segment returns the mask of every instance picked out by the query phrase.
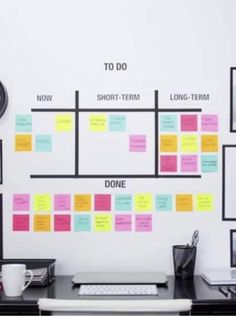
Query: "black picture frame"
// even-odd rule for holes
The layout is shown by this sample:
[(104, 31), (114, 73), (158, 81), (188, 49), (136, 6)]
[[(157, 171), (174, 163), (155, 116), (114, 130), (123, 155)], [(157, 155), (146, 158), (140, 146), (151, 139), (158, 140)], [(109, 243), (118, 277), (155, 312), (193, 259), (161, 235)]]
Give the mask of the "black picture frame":
[(3, 202), (2, 195), (0, 192), (0, 259), (3, 259)]
[(230, 70), (230, 132), (232, 133), (236, 132), (236, 88), (234, 90), (234, 86), (236, 87), (236, 67), (231, 67)]
[(3, 182), (3, 162), (2, 147), (2, 140), (0, 140), (0, 184), (4, 183)]
[(230, 266), (231, 268), (235, 268), (236, 266), (236, 231), (235, 229), (231, 229), (233, 230), (230, 230)]

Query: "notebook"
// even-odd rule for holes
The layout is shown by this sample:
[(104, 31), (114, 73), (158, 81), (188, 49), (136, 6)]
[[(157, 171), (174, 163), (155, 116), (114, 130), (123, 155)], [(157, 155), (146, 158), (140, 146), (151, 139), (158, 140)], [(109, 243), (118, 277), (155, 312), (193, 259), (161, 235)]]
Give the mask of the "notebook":
[(236, 270), (230, 269), (213, 269), (205, 271), (201, 276), (208, 284), (213, 285), (236, 285)]

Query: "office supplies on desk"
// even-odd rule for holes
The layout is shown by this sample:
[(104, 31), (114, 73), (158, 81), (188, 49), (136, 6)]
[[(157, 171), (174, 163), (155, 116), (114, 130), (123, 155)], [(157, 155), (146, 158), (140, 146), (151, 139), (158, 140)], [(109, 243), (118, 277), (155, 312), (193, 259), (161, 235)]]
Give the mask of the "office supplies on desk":
[(236, 272), (235, 270), (227, 269), (211, 269), (213, 270), (208, 270), (201, 274), (202, 277), (208, 284), (213, 285), (236, 285)]

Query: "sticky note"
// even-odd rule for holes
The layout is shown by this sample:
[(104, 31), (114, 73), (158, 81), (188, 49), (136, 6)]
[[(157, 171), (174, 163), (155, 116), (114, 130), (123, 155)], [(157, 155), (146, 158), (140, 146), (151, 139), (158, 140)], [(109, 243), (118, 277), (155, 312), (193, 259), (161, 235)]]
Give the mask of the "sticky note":
[(45, 211), (47, 212), (51, 210), (51, 198), (50, 194), (35, 194), (33, 197), (33, 207), (34, 211), (38, 212)]
[(163, 152), (177, 152), (177, 135), (161, 135), (160, 138), (160, 151)]
[(13, 210), (16, 211), (29, 211), (30, 207), (30, 195), (28, 194), (14, 194), (13, 197)]
[(140, 232), (148, 232), (152, 231), (152, 215), (135, 215), (135, 231)]
[(193, 211), (193, 198), (191, 194), (179, 194), (177, 195), (176, 196), (176, 211), (190, 212)]
[(182, 155), (181, 158), (181, 172), (197, 172), (198, 170), (198, 156), (196, 155)]
[(216, 135), (202, 135), (201, 138), (201, 148), (202, 152), (218, 152), (218, 136)]
[(70, 114), (57, 114), (55, 118), (55, 128), (56, 132), (71, 132), (73, 129), (73, 116)]
[(32, 132), (32, 115), (16, 115), (15, 118), (15, 131), (18, 132)]
[(32, 135), (28, 134), (18, 134), (20, 135), (15, 135), (15, 151), (18, 152), (27, 152), (32, 151)]
[(109, 194), (95, 194), (94, 199), (94, 207), (95, 211), (110, 211), (111, 209), (111, 195)]
[(132, 219), (131, 215), (116, 215), (115, 218), (115, 231), (131, 231), (132, 229)]
[(187, 114), (185, 115), (181, 115), (181, 131), (197, 131), (198, 129), (198, 116), (196, 115), (191, 115)]
[(30, 223), (29, 219), (29, 215), (13, 215), (13, 231), (29, 231), (29, 227)]
[(71, 229), (71, 216), (69, 215), (54, 215), (54, 231), (60, 232), (65, 231), (70, 231)]
[(202, 155), (201, 158), (201, 168), (202, 172), (217, 172), (218, 170), (218, 156), (216, 155)]
[(54, 194), (54, 210), (57, 211), (67, 211), (71, 210), (71, 198), (70, 194)]
[(51, 135), (36, 135), (35, 143), (36, 141), (35, 148), (36, 152), (51, 152), (52, 150), (52, 139)]
[(160, 171), (163, 172), (177, 172), (177, 156), (175, 155), (161, 155), (160, 158)]
[(104, 232), (111, 231), (112, 229), (112, 215), (108, 214), (96, 214), (94, 218), (94, 230), (97, 232)]
[(160, 131), (163, 132), (177, 132), (177, 116), (175, 115), (160, 115)]
[(146, 135), (130, 135), (129, 140), (129, 151), (132, 152), (146, 152)]
[(74, 231), (77, 232), (81, 231), (82, 232), (91, 231), (91, 216), (89, 215), (79, 214), (81, 215), (74, 215)]
[(197, 194), (196, 197), (196, 210), (199, 211), (213, 211), (213, 196), (209, 194)]
[(122, 132), (126, 130), (126, 116), (124, 115), (109, 115), (109, 131), (115, 131)]
[(153, 198), (152, 194), (148, 193), (144, 194), (135, 194), (134, 198), (135, 208), (136, 211), (149, 211), (153, 210)]
[(34, 215), (34, 231), (37, 232), (50, 232), (51, 230), (51, 216), (49, 215)]
[(116, 194), (115, 197), (115, 210), (118, 211), (131, 211), (132, 209), (132, 195), (130, 194)]
[(77, 211), (91, 211), (91, 194), (75, 194), (74, 197), (74, 210)]
[(106, 114), (91, 114), (89, 119), (90, 121), (90, 131), (93, 132), (103, 132), (107, 131), (107, 118)]
[(173, 202), (172, 195), (168, 194), (160, 194), (156, 195), (156, 211), (172, 211), (173, 207)]
[(184, 153), (194, 153), (198, 152), (198, 136), (196, 135), (182, 135), (181, 138), (181, 151)]
[(211, 132), (217, 132), (218, 130), (218, 115), (202, 115), (201, 118), (201, 129), (202, 131)]

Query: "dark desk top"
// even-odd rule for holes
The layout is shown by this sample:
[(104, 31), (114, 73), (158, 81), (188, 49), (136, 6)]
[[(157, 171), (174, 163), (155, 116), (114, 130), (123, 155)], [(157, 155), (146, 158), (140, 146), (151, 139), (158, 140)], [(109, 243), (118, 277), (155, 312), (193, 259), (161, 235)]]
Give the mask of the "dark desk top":
[[(236, 311), (236, 296), (230, 294), (228, 297), (219, 291), (217, 286), (210, 286), (199, 276), (195, 276), (194, 279), (182, 280), (175, 279), (173, 276), (168, 276), (168, 286), (158, 288), (159, 294), (156, 299), (189, 298), (193, 300), (193, 311), (202, 311), (205, 313), (216, 310), (221, 311), (229, 310)], [(33, 311), (37, 311), (37, 299), (42, 298), (76, 299), (80, 299), (78, 295), (78, 287), (72, 287), (72, 276), (57, 276), (55, 282), (47, 287), (31, 287), (26, 289), (22, 297), (16, 298), (9, 298), (5, 296), (3, 290), (0, 291), (0, 313), (9, 310), (29, 310), (33, 313)], [(138, 298), (150, 299), (148, 296)], [(102, 297), (102, 299), (106, 299), (108, 297)]]

